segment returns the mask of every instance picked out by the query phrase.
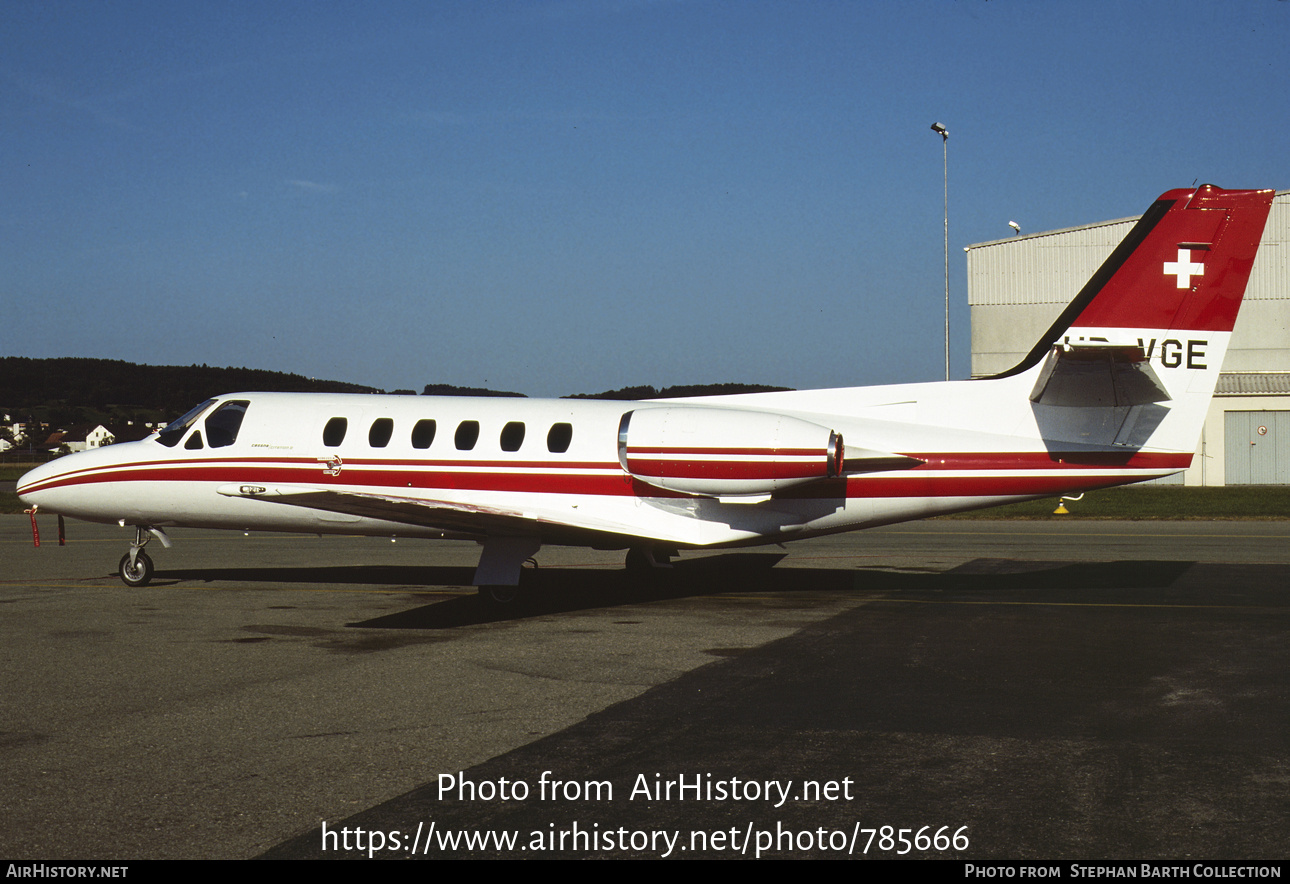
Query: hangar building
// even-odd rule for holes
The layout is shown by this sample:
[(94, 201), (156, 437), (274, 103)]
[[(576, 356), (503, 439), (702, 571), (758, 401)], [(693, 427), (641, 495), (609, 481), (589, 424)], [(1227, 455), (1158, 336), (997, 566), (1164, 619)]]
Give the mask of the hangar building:
[[(1193, 464), (1185, 473), (1162, 481), (1191, 485), (1290, 484), (1290, 191), (1277, 191)], [(1138, 220), (1134, 217), (974, 244), (967, 248), (968, 297), (971, 312), (972, 374), (977, 378), (1002, 372), (1018, 364)]]

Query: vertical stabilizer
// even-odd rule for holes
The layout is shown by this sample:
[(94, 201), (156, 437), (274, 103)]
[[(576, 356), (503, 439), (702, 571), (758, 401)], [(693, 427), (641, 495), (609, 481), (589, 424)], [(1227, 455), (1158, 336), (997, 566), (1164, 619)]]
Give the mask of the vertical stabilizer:
[(1044, 439), (1190, 453), (1194, 450), (1250, 274), (1274, 194), (1272, 190), (1228, 191), (1208, 185), (1166, 192), (1149, 209), (1021, 364), (999, 377), (1013, 376), (1040, 366), (1031, 398)]

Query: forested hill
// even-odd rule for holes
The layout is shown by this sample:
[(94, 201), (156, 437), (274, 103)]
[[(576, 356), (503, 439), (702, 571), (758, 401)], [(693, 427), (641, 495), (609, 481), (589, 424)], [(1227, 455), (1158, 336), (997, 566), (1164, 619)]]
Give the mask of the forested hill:
[[(17, 413), (20, 419), (36, 418), (61, 424), (109, 420), (169, 418), (183, 413), (196, 404), (218, 394), (256, 391), (382, 393), (380, 389), (337, 381), (311, 379), (300, 375), (258, 369), (202, 366), (154, 366), (107, 359), (0, 357), (0, 407)], [(578, 394), (568, 398), (624, 399), (666, 398), (785, 390), (789, 388), (728, 383), (663, 387), (635, 386), (594, 394)], [(427, 384), (424, 395), (520, 396), (524, 394), (440, 384)]]
[(575, 394), (564, 398), (585, 399), (636, 400), (742, 394), (746, 393), (779, 392), (791, 391), (792, 388), (755, 384), (720, 383), (701, 385), (678, 385), (656, 388), (650, 385), (633, 386), (592, 394)]
[(182, 413), (195, 404), (217, 394), (242, 391), (335, 392), (373, 393), (381, 390), (342, 382), (310, 379), (299, 375), (248, 368), (212, 367), (206, 365), (172, 366), (141, 365), (118, 360), (79, 358), (38, 359), (4, 356), (0, 361), (0, 406), (20, 410), (55, 405), (85, 407), (102, 410), (113, 406), (164, 411), (173, 415)]

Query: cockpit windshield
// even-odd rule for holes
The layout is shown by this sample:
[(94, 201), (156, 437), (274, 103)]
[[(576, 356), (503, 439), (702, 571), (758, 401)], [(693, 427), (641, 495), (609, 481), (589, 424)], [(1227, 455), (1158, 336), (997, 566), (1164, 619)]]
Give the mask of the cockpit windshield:
[(168, 447), (174, 447), (180, 440), (188, 428), (193, 425), (203, 412), (217, 400), (208, 399), (190, 410), (179, 418), (169, 423), (158, 433), (157, 441)]

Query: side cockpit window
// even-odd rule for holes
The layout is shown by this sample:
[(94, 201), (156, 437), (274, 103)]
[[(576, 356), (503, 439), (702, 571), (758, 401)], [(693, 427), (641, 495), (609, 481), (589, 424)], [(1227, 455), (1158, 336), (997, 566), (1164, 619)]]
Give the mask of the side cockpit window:
[(233, 444), (236, 440), (249, 404), (247, 400), (232, 400), (222, 403), (205, 421), (207, 444), (212, 448), (225, 447)]
[(171, 422), (158, 433), (157, 441), (168, 447), (174, 447), (201, 415), (216, 400), (208, 399), (191, 409), (179, 418)]

